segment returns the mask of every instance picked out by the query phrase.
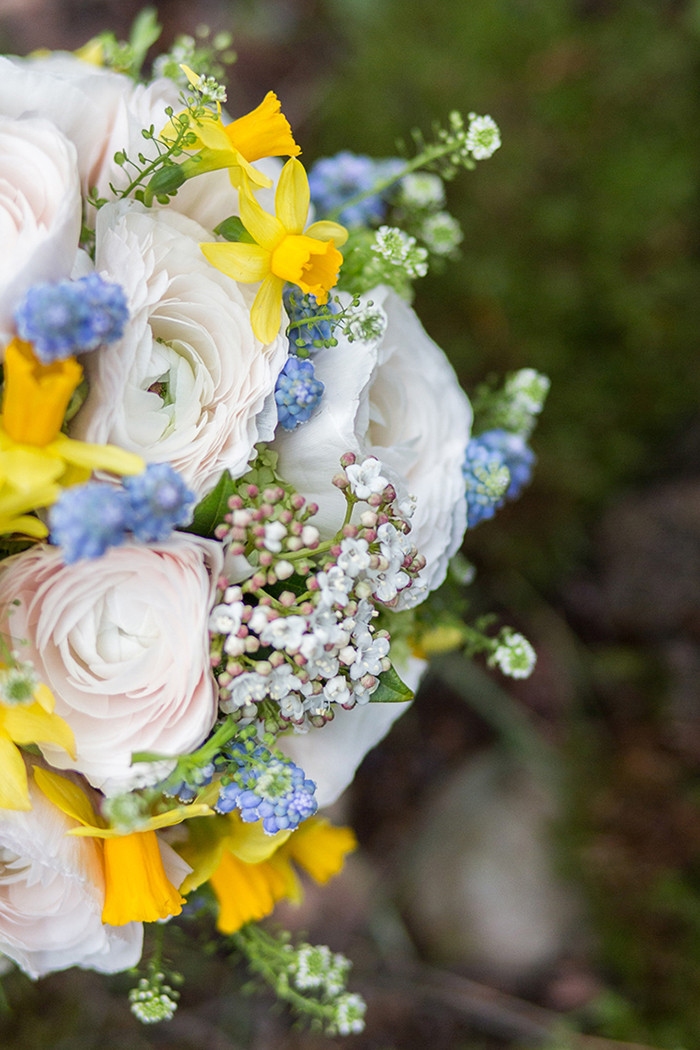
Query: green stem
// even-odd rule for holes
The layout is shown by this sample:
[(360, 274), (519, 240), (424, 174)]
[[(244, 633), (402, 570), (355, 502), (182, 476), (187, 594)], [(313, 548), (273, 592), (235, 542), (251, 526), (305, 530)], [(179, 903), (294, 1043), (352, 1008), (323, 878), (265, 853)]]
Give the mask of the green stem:
[(455, 152), (455, 143), (443, 143), (429, 147), (411, 161), (409, 161), (399, 173), (385, 178), (374, 184), (372, 188), (362, 191), (345, 201), (330, 212), (327, 218), (336, 222), (341, 212), (348, 208), (353, 207), (368, 198), (382, 194), (390, 187), (412, 172), (433, 162), (441, 157)]

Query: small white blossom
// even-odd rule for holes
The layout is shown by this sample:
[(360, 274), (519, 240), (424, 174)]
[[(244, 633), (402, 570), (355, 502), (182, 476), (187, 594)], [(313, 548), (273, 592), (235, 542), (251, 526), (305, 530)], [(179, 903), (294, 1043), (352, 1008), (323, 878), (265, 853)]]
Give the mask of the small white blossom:
[(243, 674), (236, 678), (229, 688), (230, 696), (220, 702), (220, 707), (224, 713), (230, 713), (239, 709), (243, 709), (252, 703), (263, 700), (267, 694), (267, 682), (265, 678), (253, 672)]
[(264, 530), (264, 545), (267, 550), (273, 553), (279, 553), (282, 548), (282, 541), (287, 537), (287, 528), (282, 522), (276, 521), (265, 523)]
[(515, 632), (507, 632), (489, 660), (489, 665), (499, 667), (502, 672), (512, 678), (520, 679), (529, 677), (536, 663), (536, 654), (531, 644), (522, 634)]
[(371, 250), (392, 265), (403, 268), (408, 276), (412, 278), (425, 276), (427, 269), (427, 250), (417, 245), (416, 239), (398, 228), (386, 226), (380, 226), (375, 235), (375, 240)]
[(337, 566), (350, 577), (355, 578), (361, 573), (367, 570), (370, 564), (369, 544), (363, 539), (354, 539), (347, 537), (340, 542), (341, 552), (337, 559)]
[(316, 578), (319, 585), (322, 605), (329, 607), (335, 604), (341, 607), (345, 606), (349, 599), (349, 592), (352, 586), (352, 579), (344, 573), (338, 565), (333, 565), (325, 572), (318, 573)]
[(366, 500), (373, 494), (381, 494), (388, 484), (388, 480), (381, 474), (382, 465), (376, 457), (369, 457), (363, 461), (350, 465), (345, 468), (351, 490), (358, 499)]
[(489, 158), (501, 145), (500, 131), (494, 120), (489, 116), (481, 116), (471, 113), (469, 117), (470, 121), (466, 138), (466, 145), (475, 159), (480, 160)]
[(295, 653), (299, 650), (303, 636), (307, 628), (307, 619), (302, 616), (291, 615), (287, 616), (281, 616), (267, 623), (259, 635), (262, 642), (279, 650), (284, 650), (289, 653)]
[(422, 209), (429, 208), (433, 209), (441, 207), (445, 200), (445, 193), (444, 184), (439, 175), (423, 172), (413, 172), (403, 177), (399, 182), (400, 203), (405, 206)]
[(346, 705), (350, 702), (351, 694), (347, 679), (340, 675), (336, 675), (328, 680), (324, 687), (324, 695), (330, 702), (342, 705)]
[(212, 611), (209, 618), (209, 630), (214, 633), (227, 635), (234, 634), (239, 630), (242, 624), (242, 614), (245, 607), (241, 601), (228, 604), (221, 604), (215, 607)]

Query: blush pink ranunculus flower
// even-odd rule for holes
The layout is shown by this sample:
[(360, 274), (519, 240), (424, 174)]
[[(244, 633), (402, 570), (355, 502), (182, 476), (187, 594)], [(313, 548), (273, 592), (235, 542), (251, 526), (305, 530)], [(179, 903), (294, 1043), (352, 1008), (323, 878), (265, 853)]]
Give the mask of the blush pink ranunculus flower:
[(55, 696), (55, 711), (70, 725), (76, 740), (76, 761), (56, 747), (43, 746), (44, 757), (56, 768), (78, 770), (96, 787), (110, 794), (163, 776), (163, 763), (130, 765), (133, 751), (154, 751), (167, 756), (192, 750), (205, 739), (216, 719), (216, 689), (210, 672), (208, 618), (223, 560), (220, 544), (181, 533), (170, 539), (150, 545), (133, 544), (111, 549), (102, 557), (65, 566), (59, 548), (38, 545), (6, 560), (0, 566), (0, 607), (11, 645), (22, 653)]
[(0, 116), (0, 277), (0, 354), (14, 334), (14, 311), (26, 291), (35, 283), (62, 279), (70, 275), (77, 254), (81, 225), (82, 206), (75, 148), (50, 122), (38, 118), (12, 119)]

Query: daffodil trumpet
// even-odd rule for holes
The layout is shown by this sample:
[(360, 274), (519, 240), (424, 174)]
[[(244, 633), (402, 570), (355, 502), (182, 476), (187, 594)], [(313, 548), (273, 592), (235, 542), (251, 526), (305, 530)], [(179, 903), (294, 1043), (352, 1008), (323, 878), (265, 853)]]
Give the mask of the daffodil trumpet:
[(46, 525), (28, 512), (49, 506), (57, 500), (62, 488), (87, 481), (94, 469), (101, 469), (119, 475), (139, 474), (145, 467), (141, 457), (112, 445), (89, 444), (70, 438), (60, 431), (69, 401), (82, 376), (81, 364), (71, 357), (45, 365), (34, 355), (30, 344), (15, 337), (5, 349), (4, 383), (0, 421), (0, 533), (23, 533), (35, 538), (43, 538), (49, 533)]
[[(268, 157), (288, 156), (296, 157), (301, 151), (294, 139), (289, 123), (281, 110), (281, 102), (271, 90), (254, 110), (228, 124), (222, 122), (220, 104), (215, 111), (196, 112), (184, 111), (171, 119), (161, 132), (160, 139), (169, 145), (182, 137), (183, 121), (187, 122), (187, 148), (199, 151), (181, 163), (165, 165), (153, 176), (147, 187), (147, 201), (161, 194), (173, 194), (186, 180), (210, 171), (228, 169), (232, 185), (237, 189), (250, 193), (252, 188), (269, 188), (273, 181), (253, 166), (255, 161)], [(194, 87), (198, 86), (199, 78), (189, 67), (182, 65), (183, 70)]]
[(254, 334), (263, 344), (269, 344), (279, 332), (281, 324), (282, 292), (286, 282), (295, 284), (305, 293), (313, 294), (321, 305), (327, 301), (329, 291), (336, 285), (343, 258), (336, 246), (342, 246), (347, 238), (347, 230), (337, 223), (326, 221), (315, 222), (306, 228), (310, 199), (308, 179), (303, 165), (293, 157), (285, 164), (280, 176), (275, 196), (276, 215), (272, 215), (265, 211), (249, 193), (240, 192), (240, 219), (254, 243), (205, 243), (200, 246), (206, 258), (220, 271), (242, 283), (262, 282), (251, 308), (251, 322)]
[(109, 826), (96, 811), (86, 792), (70, 779), (36, 766), (33, 774), (39, 787), (47, 798), (79, 825), (67, 831), (69, 835), (94, 837), (102, 840), (105, 882), (105, 900), (102, 915), (103, 924), (122, 925), (134, 921), (151, 922), (181, 913), (184, 898), (166, 875), (155, 830), (178, 824), (191, 817), (201, 817), (213, 813), (208, 806), (200, 804), (176, 807), (166, 812), (147, 818), (137, 830), (126, 831)]

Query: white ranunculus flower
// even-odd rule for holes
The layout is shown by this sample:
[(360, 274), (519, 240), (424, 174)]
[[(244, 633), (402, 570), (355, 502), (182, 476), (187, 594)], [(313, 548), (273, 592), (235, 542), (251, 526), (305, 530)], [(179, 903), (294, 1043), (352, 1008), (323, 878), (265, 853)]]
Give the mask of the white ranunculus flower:
[[(65, 52), (23, 59), (0, 57), (0, 113), (11, 117), (44, 116), (76, 145), (83, 194), (95, 187), (102, 198), (113, 200), (110, 184), (118, 191), (125, 189), (135, 174), (133, 167), (117, 165), (113, 157), (122, 151), (135, 161), (139, 153), (152, 160), (158, 155), (157, 146), (143, 137), (142, 130), (153, 127), (156, 136), (167, 124), (166, 106), (178, 113), (182, 108), (178, 87), (169, 79), (159, 78), (146, 85), (135, 83), (130, 77), (93, 65)], [(168, 206), (194, 219), (208, 230), (207, 240), (211, 240), (211, 231), (224, 219), (238, 212), (237, 197), (225, 169), (204, 174), (187, 182)], [(87, 208), (85, 221), (93, 225), (95, 213), (93, 208)]]
[(425, 332), (413, 310), (392, 291), (380, 286), (365, 297), (386, 312), (387, 326), (379, 341), (350, 343), (340, 334), (337, 347), (319, 350), (314, 356), (315, 376), (326, 385), (321, 405), (310, 420), (289, 433), (278, 429), (273, 447), (279, 452), (279, 473), (319, 506), (319, 515), (313, 519), (326, 536), (334, 534), (342, 522), (345, 510), (344, 495), (330, 483), (343, 453), (350, 450), (360, 457), (375, 456), (399, 492), (408, 492), (417, 498), (410, 539), (427, 561), (419, 579), (423, 587), (406, 590), (400, 597), (399, 608), (407, 607), (443, 582), (449, 558), (458, 550), (466, 527), (466, 498), (462, 468), (471, 425), (471, 407), (446, 356)]
[[(317, 784), (316, 797), (321, 808), (332, 804), (351, 783), (358, 768), (365, 756), (386, 735), (393, 724), (410, 706), (411, 701), (396, 703), (373, 702), (347, 710), (335, 707), (333, 720), (321, 728), (282, 736), (277, 740), (277, 746), (304, 770), (305, 774)], [(414, 692), (427, 665), (426, 661), (413, 657), (397, 668), (406, 685)]]
[(94, 838), (70, 836), (65, 833), (76, 824), (45, 797), (29, 776), (29, 786), (32, 808), (28, 811), (0, 810), (0, 951), (15, 962), (32, 978), (74, 966), (110, 973), (122, 971), (138, 963), (142, 948), (142, 923), (133, 922), (119, 927), (104, 925), (101, 920), (105, 891), (101, 844)]
[[(147, 546), (135, 544), (111, 549), (101, 558), (65, 566), (59, 548), (38, 545), (0, 564), (0, 607), (7, 618), (3, 629), (55, 695), (56, 711), (69, 724), (75, 735), (77, 759), (73, 761), (56, 747), (43, 747), (45, 756), (57, 769), (73, 768), (106, 793), (127, 789), (132, 782), (144, 782), (144, 764), (130, 765), (132, 752), (144, 750), (170, 755), (191, 751), (205, 739), (216, 719), (216, 690), (210, 671), (208, 620), (223, 562), (221, 545), (186, 534), (176, 534), (169, 540)], [(151, 780), (163, 773), (155, 768)]]
[(72, 425), (70, 434), (95, 443), (111, 442), (142, 455), (147, 462), (170, 461), (200, 498), (213, 488), (225, 468), (237, 477), (245, 472), (256, 442), (269, 439), (277, 419), (272, 394), (287, 353), (287, 340), (281, 335), (266, 347), (253, 336), (249, 309), (255, 292), (220, 273), (206, 261), (198, 245), (207, 233), (191, 220), (170, 211), (150, 211), (134, 201), (104, 206), (98, 215), (96, 267), (104, 276), (122, 285), (128, 298), (130, 317), (123, 338), (103, 352), (86, 356), (84, 363), (91, 392)]
[(14, 333), (13, 311), (28, 288), (39, 282), (64, 278), (70, 275), (78, 248), (82, 209), (76, 155), (73, 145), (47, 120), (30, 118), (16, 120), (0, 116), (0, 272), (0, 352)]

